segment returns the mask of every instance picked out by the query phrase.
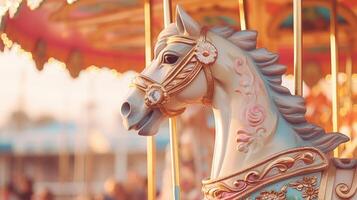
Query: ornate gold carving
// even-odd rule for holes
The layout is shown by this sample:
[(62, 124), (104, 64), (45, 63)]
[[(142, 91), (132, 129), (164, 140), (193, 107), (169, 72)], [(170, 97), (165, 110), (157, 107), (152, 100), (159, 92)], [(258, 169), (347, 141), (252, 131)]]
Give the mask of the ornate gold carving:
[(268, 191), (264, 191), (259, 194), (260, 195), (255, 198), (257, 200), (286, 200), (287, 186), (283, 186), (279, 192), (278, 192), (274, 190)]
[[(257, 200), (287, 200), (288, 187), (289, 188), (295, 189), (301, 192), (301, 196), (306, 200), (314, 200), (318, 198), (318, 195), (319, 189), (317, 186), (317, 177), (313, 176), (310, 177), (306, 176), (301, 180), (299, 180), (295, 182), (285, 185), (278, 191), (273, 190), (269, 191), (263, 191), (254, 199)], [(245, 200), (252, 200), (251, 196)]]
[(312, 200), (317, 199), (319, 191), (319, 187), (317, 187), (317, 177), (315, 176), (307, 177), (306, 175), (303, 179), (289, 184), (289, 187), (293, 188), (301, 192), (302, 192), (302, 197), (306, 200)]
[[(308, 147), (299, 148), (293, 149), (274, 155), (266, 160), (240, 172), (217, 180), (203, 181), (203, 191), (206, 198), (209, 199), (225, 198), (230, 199), (235, 198), (239, 199), (244, 197), (262, 187), (268, 184), (291, 177), (323, 170), (328, 167), (328, 161), (325, 155), (316, 148)], [(310, 196), (310, 191), (305, 194)], [(299, 162), (299, 165), (295, 164)]]
[(337, 196), (343, 199), (350, 199), (355, 195), (357, 194), (357, 167), (354, 172), (354, 177), (353, 177), (351, 186), (349, 186), (345, 183), (340, 183), (336, 185), (335, 191)]

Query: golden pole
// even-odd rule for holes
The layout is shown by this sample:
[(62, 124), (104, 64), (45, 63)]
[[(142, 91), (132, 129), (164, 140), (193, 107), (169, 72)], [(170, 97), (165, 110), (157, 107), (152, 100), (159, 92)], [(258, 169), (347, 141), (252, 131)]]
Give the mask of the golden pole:
[[(332, 114), (333, 132), (338, 132), (339, 130), (339, 106), (338, 85), (338, 42), (337, 33), (338, 35), (337, 28), (337, 1), (335, 0), (331, 0), (330, 24), (330, 39), (331, 67), (332, 95)], [(334, 149), (334, 155), (335, 157), (339, 157), (339, 148)]]
[[(155, 200), (156, 198), (156, 144), (155, 137), (153, 136), (148, 136), (147, 139), (147, 163), (148, 193), (148, 200)], [(153, 57), (152, 48), (152, 4), (151, 0), (145, 0), (144, 5), (145, 28), (145, 57), (146, 67), (150, 63)]]
[(179, 147), (178, 143), (179, 143), (177, 131), (176, 126), (177, 126), (175, 117), (169, 119), (170, 135), (170, 145), (171, 163), (172, 183), (173, 200), (180, 200), (180, 182), (179, 153)]
[(302, 70), (302, 25), (301, 21), (302, 17), (302, 1), (300, 0), (293, 0), (293, 4), (294, 34), (294, 69), (295, 95), (299, 95), (302, 96), (303, 94)]
[[(179, 154), (178, 135), (176, 127), (176, 118), (173, 117), (169, 119), (170, 135), (170, 146), (171, 162), (172, 184), (173, 200), (179, 200), (180, 198), (180, 181), (179, 160)], [(172, 7), (171, 0), (163, 0), (164, 25), (166, 29), (166, 27), (168, 27), (173, 20), (172, 13)]]
[(165, 28), (169, 26), (173, 21), (172, 10), (172, 4), (171, 0), (163, 0), (163, 10), (164, 16), (163, 14), (164, 20), (164, 26)]
[(245, 0), (238, 0), (239, 8), (239, 14), (240, 26), (241, 30), (246, 30), (247, 28), (246, 20), (245, 11)]

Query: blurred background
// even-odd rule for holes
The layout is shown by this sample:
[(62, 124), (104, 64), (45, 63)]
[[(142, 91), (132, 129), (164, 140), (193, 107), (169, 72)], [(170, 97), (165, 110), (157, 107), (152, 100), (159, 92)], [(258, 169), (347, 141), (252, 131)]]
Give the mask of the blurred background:
[[(146, 139), (124, 129), (121, 122), (119, 106), (135, 73), (144, 68), (144, 0), (0, 0), (0, 199), (8, 200), (47, 199), (117, 199), (146, 200)], [(330, 35), (331, 0), (305, 0), (303, 4), (302, 16), (303, 38), (303, 65), (304, 95), (307, 106), (307, 118), (328, 131), (332, 130)], [(351, 137), (351, 141), (343, 147), (341, 157), (357, 157), (357, 50), (357, 2), (352, 0), (337, 0), (338, 62), (338, 67), (340, 131)], [(200, 192), (200, 180), (209, 175), (214, 139), (214, 125), (211, 111), (203, 107), (191, 107), (179, 119), (180, 147), (183, 199), (202, 199)], [(288, 67), (288, 72), (283, 79), (283, 84), (293, 92), (293, 17), (291, 0), (246, 0), (244, 8), (248, 29), (258, 30), (258, 45), (280, 54), (280, 62)], [(173, 6), (179, 3), (201, 24), (210, 26), (225, 25), (240, 29), (238, 1), (226, 0), (217, 1), (211, 0), (173, 0)], [(167, 122), (161, 128), (156, 138), (158, 198), (167, 200), (170, 186), (170, 165), (167, 152), (169, 141)], [(163, 27), (161, 0), (153, 0), (153, 32), (155, 38)]]

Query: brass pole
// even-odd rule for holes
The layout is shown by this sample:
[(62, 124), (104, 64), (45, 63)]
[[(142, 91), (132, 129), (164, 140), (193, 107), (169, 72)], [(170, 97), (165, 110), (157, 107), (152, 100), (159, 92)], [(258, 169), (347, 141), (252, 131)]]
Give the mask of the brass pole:
[[(170, 148), (171, 162), (172, 184), (173, 200), (179, 200), (180, 198), (180, 181), (179, 160), (179, 144), (178, 135), (176, 127), (176, 119), (177, 118), (173, 117), (169, 119), (170, 135)], [(164, 25), (165, 28), (169, 26), (173, 21), (172, 12), (172, 5), (171, 0), (163, 0)]]
[(246, 30), (247, 28), (246, 20), (245, 11), (245, 0), (238, 0), (239, 8), (239, 14), (240, 26), (241, 30)]
[(173, 21), (172, 10), (172, 4), (171, 0), (163, 0), (163, 8), (164, 26), (165, 28), (169, 26)]
[(300, 0), (293, 0), (293, 9), (294, 31), (294, 69), (295, 95), (299, 95), (301, 96), (303, 95), (303, 91), (302, 70), (302, 22), (301, 24), (302, 18), (302, 1)]
[(176, 126), (177, 126), (175, 117), (169, 119), (170, 135), (170, 143), (171, 165), (172, 181), (172, 185), (173, 191), (172, 189), (173, 195), (173, 200), (180, 200), (180, 182), (179, 153), (179, 141)]
[[(156, 144), (155, 137), (153, 136), (148, 136), (147, 139), (147, 163), (148, 193), (148, 200), (155, 200), (156, 198)], [(151, 61), (153, 57), (152, 48), (152, 40), (153, 42), (152, 33), (152, 4), (151, 0), (145, 0), (144, 5), (145, 28), (145, 58), (146, 66), (148, 66)]]
[[(338, 132), (339, 130), (339, 108), (338, 77), (338, 43), (337, 39), (338, 41), (337, 35), (338, 37), (337, 22), (337, 1), (335, 0), (331, 0), (330, 24), (330, 39), (331, 67), (332, 95), (332, 114), (333, 132)], [(334, 149), (334, 155), (335, 157), (339, 157), (339, 148)]]

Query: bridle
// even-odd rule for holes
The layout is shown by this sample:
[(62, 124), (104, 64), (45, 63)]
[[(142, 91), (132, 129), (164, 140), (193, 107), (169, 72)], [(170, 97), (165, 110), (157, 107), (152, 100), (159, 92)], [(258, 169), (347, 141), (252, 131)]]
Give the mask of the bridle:
[(211, 104), (213, 96), (214, 82), (210, 66), (215, 63), (217, 56), (217, 49), (213, 44), (206, 39), (207, 29), (204, 27), (198, 40), (185, 36), (172, 36), (167, 39), (167, 44), (176, 43), (182, 43), (192, 45), (192, 47), (185, 56), (181, 58), (175, 66), (170, 70), (168, 74), (161, 83), (159, 83), (144, 75), (140, 74), (135, 78), (134, 84), (137, 88), (145, 93), (145, 103), (148, 108), (159, 108), (162, 113), (168, 116), (173, 116), (181, 114), (186, 109), (170, 110), (165, 107), (165, 105), (169, 100), (170, 97), (176, 94), (184, 89), (192, 82), (203, 68), (207, 83), (207, 89), (206, 94), (201, 100), (203, 104)]

